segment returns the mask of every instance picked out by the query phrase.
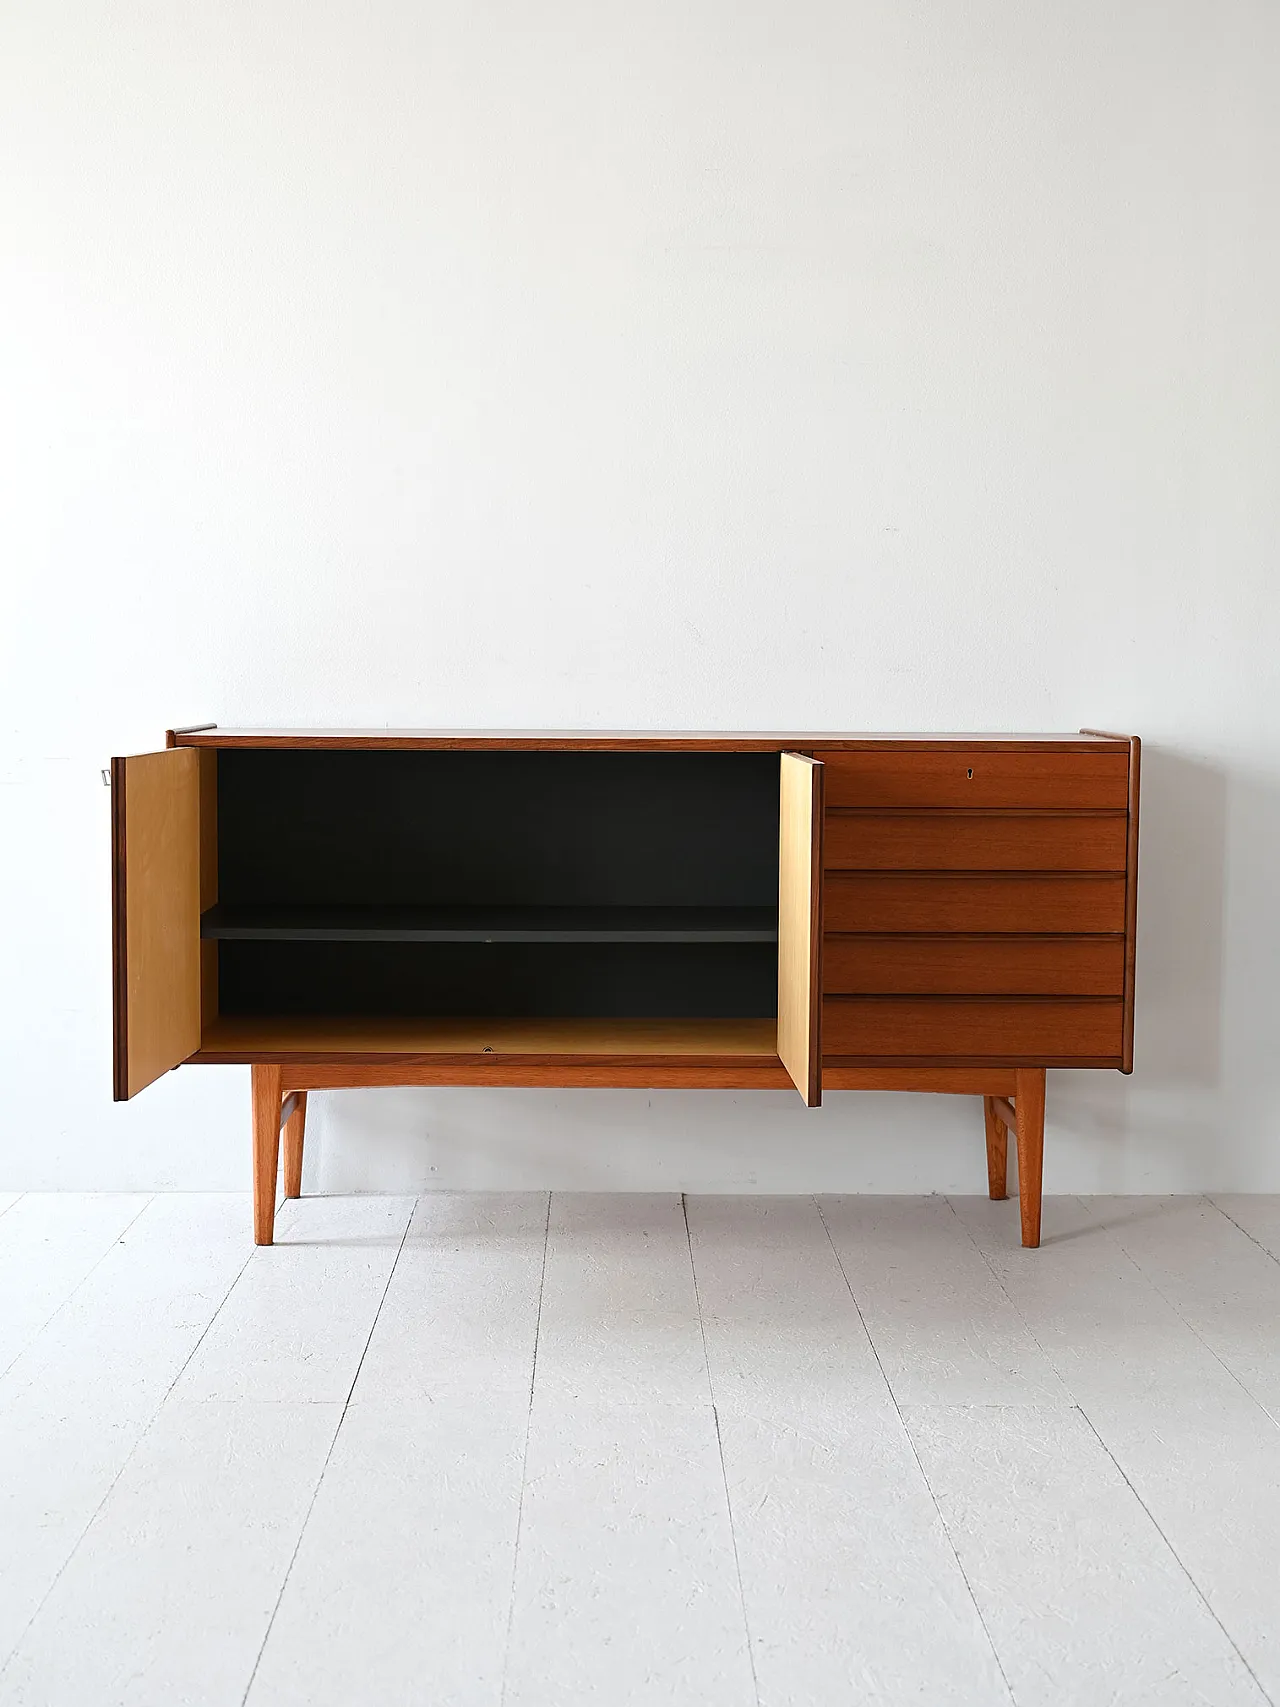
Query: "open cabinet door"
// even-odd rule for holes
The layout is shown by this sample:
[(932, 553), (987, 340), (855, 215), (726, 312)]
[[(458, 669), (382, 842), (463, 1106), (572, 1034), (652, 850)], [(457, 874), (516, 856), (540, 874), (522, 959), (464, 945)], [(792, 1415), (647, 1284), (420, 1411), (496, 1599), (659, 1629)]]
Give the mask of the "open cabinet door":
[(114, 1096), (118, 1102), (129, 1098), (199, 1049), (201, 1030), (200, 884), (200, 768), (196, 749), (175, 747), (161, 752), (111, 760), (112, 783)]
[(778, 950), (778, 1055), (808, 1107), (817, 1107), (821, 1101), (821, 1006), (823, 763), (799, 754), (781, 754)]

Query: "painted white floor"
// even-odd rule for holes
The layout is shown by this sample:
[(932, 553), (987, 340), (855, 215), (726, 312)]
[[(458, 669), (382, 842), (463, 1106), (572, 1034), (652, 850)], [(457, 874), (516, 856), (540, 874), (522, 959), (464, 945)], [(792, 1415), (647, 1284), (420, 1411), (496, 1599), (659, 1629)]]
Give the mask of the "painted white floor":
[(848, 1703), (1204, 1707), (1280, 1702), (1280, 1198), (1050, 1200), (1039, 1253), (1018, 1248), (1016, 1204), (960, 1199), (507, 1195), (305, 1199), (281, 1208), (275, 1248), (254, 1252), (242, 1197), (0, 1195), (0, 1702), (15, 1707), (351, 1707), (808, 1706)]

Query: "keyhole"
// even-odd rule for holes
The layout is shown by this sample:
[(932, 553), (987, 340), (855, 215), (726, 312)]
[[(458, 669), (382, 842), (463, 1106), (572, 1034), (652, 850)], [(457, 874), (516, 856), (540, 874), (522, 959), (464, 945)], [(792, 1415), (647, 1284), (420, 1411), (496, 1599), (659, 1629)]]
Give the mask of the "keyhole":
[(967, 778), (972, 779), (974, 774), (973, 770), (970, 766), (967, 771)]

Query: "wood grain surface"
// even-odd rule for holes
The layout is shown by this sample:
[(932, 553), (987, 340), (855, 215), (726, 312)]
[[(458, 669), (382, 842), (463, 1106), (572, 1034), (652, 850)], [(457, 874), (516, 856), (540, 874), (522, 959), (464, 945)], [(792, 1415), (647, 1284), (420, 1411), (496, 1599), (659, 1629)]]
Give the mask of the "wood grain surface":
[(1125, 747), (1073, 750), (1068, 743), (1026, 751), (976, 743), (946, 749), (914, 751), (900, 747), (884, 751), (844, 752), (830, 755), (826, 802), (830, 808), (912, 806), (928, 808), (1126, 808), (1128, 797), (1129, 758)]
[(1120, 936), (1002, 935), (828, 935), (824, 941), (823, 986), (825, 994), (897, 995), (916, 994), (1108, 995), (1123, 996), (1125, 972), (1125, 943)]
[(971, 932), (1124, 934), (1126, 882), (1123, 874), (1070, 874), (1050, 873), (948, 874), (829, 872), (825, 884), (825, 928), (831, 932)]
[(1120, 999), (1086, 998), (912, 997), (889, 998), (836, 996), (823, 1001), (824, 1052), (827, 1057), (867, 1056), (972, 1059), (1038, 1060), (1045, 1062), (1120, 1060), (1123, 1040), (1123, 1003)]
[(824, 863), (828, 870), (1125, 872), (1127, 856), (1127, 813), (1056, 815), (1039, 812), (957, 811), (902, 813), (828, 811), (825, 828)]
[(112, 760), (114, 1099), (127, 1100), (198, 1049), (201, 1035), (200, 882), (200, 759), (192, 750), (174, 749)]
[(823, 764), (803, 755), (783, 754), (780, 763), (780, 841), (779, 860), (777, 1052), (809, 1107), (821, 1102), (821, 1011)]
[(468, 1018), (237, 1016), (222, 1014), (205, 1033), (201, 1043), (201, 1058), (243, 1060), (333, 1055), (376, 1056), (384, 1054), (414, 1055), (629, 1058), (659, 1061), (675, 1057), (716, 1061), (749, 1056), (777, 1062), (776, 1021), (770, 1019)]

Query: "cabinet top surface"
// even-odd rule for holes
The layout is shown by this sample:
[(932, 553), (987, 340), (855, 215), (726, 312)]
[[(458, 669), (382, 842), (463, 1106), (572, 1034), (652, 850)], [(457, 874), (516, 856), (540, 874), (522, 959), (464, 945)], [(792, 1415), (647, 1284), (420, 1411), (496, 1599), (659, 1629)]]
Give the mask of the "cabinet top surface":
[(1128, 736), (1087, 733), (882, 733), (681, 731), (374, 729), (273, 729), (207, 727), (170, 731), (169, 745), (221, 748), (269, 748), (366, 749), (411, 748), (454, 750), (619, 750), (776, 752), (793, 749), (810, 751), (913, 750), (945, 749), (956, 744), (981, 744), (996, 750), (1035, 750), (1049, 745), (1064, 750), (1128, 749)]

